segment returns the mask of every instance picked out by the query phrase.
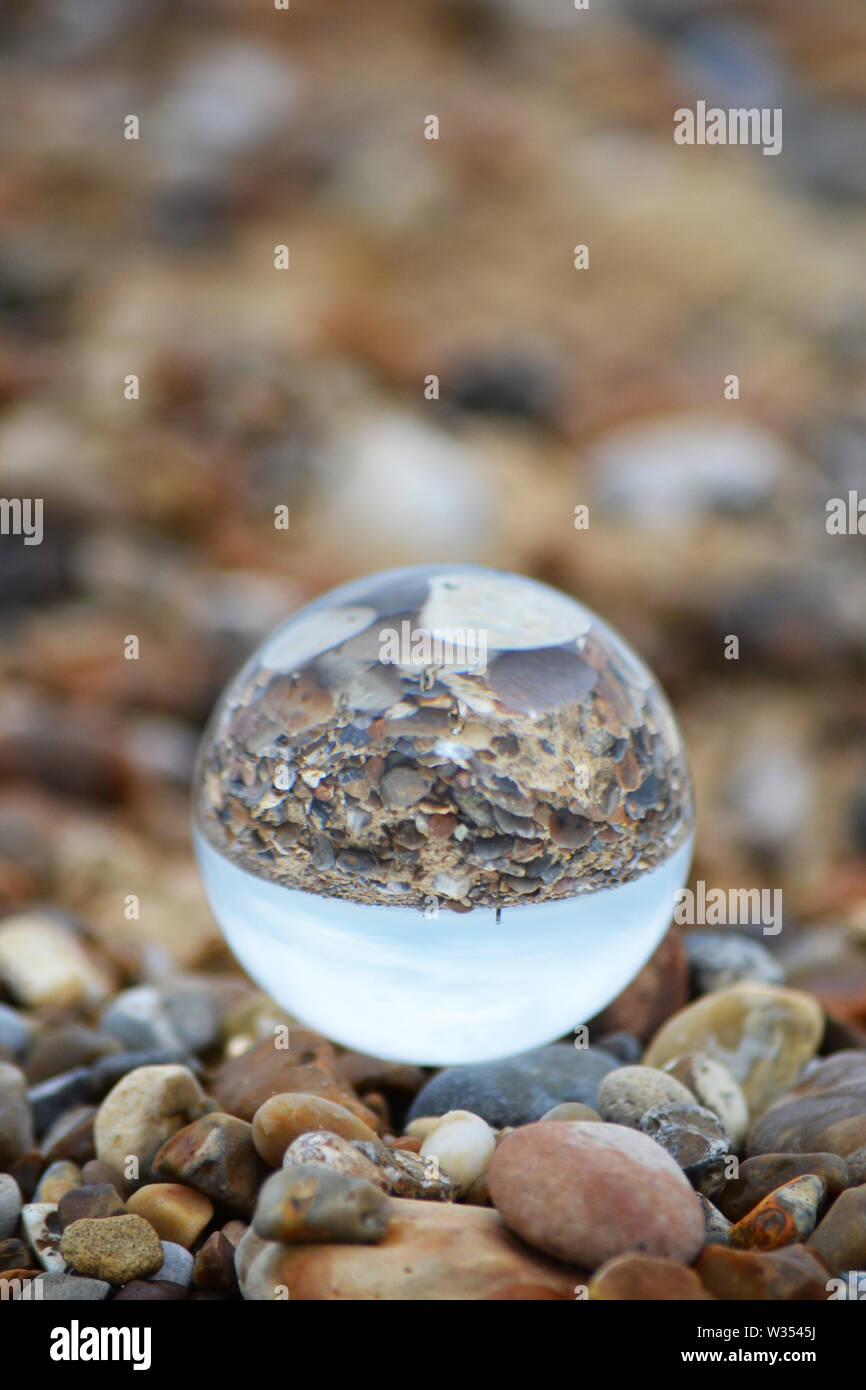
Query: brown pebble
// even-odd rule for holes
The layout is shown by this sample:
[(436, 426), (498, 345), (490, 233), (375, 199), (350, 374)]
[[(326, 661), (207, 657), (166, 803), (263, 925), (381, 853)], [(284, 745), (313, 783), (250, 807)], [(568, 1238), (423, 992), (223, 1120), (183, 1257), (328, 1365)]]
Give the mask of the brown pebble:
[(29, 1250), (24, 1242), (14, 1237), (10, 1237), (0, 1241), (0, 1272), (4, 1272), (10, 1269), (20, 1268), (29, 1257)]
[(276, 1095), (265, 1102), (255, 1114), (252, 1127), (253, 1142), (261, 1157), (275, 1169), (281, 1164), (284, 1153), (301, 1134), (317, 1131), (326, 1131), (348, 1140), (358, 1139), (376, 1143), (377, 1136), (373, 1129), (358, 1118), (342, 1105), (324, 1097), (297, 1093)]
[(716, 1244), (706, 1245), (693, 1266), (705, 1288), (719, 1299), (735, 1301), (757, 1300), (762, 1301), (818, 1301), (826, 1299), (828, 1272), (824, 1262), (800, 1243), (772, 1251), (760, 1252), (733, 1249)]
[(342, 1105), (375, 1130), (377, 1118), (355, 1098), (352, 1088), (337, 1075), (335, 1050), (328, 1041), (311, 1030), (293, 1026), (289, 1032), (288, 1048), (277, 1047), (278, 1038), (272, 1037), (250, 1049), (241, 1056), (230, 1059), (220, 1066), (211, 1081), (211, 1093), (225, 1111), (251, 1122), (259, 1108), (273, 1096), (295, 1092), (310, 1095), (318, 1095)]
[(767, 1195), (794, 1178), (811, 1172), (824, 1180), (830, 1200), (850, 1185), (846, 1161), (834, 1154), (824, 1153), (798, 1154), (776, 1153), (756, 1156), (747, 1159), (739, 1165), (739, 1176), (728, 1181), (716, 1199), (719, 1207), (729, 1219), (736, 1222), (746, 1215)]
[(866, 1268), (866, 1184), (848, 1189), (840, 1194), (808, 1240), (806, 1247), (820, 1255), (834, 1274), (851, 1269), (861, 1270)]
[(684, 1265), (668, 1258), (637, 1253), (626, 1253), (608, 1260), (597, 1269), (588, 1286), (589, 1299), (595, 1301), (706, 1301), (712, 1298), (693, 1271)]
[(160, 1182), (145, 1185), (132, 1194), (127, 1203), (128, 1210), (149, 1221), (161, 1239), (190, 1248), (203, 1232), (213, 1217), (213, 1205), (207, 1196), (188, 1187), (173, 1183)]
[(142, 1280), (134, 1279), (126, 1283), (115, 1296), (114, 1301), (181, 1301), (187, 1299), (188, 1291), (184, 1286), (171, 1281), (159, 1280)]
[(60, 1159), (68, 1159), (81, 1167), (95, 1157), (94, 1125), (97, 1112), (96, 1107), (88, 1105), (76, 1106), (58, 1118), (43, 1138), (41, 1148), (47, 1166)]
[(47, 1167), (40, 1180), (34, 1197), (34, 1201), (47, 1202), (58, 1204), (63, 1196), (73, 1189), (81, 1186), (83, 1181), (82, 1169), (68, 1160), (59, 1160)]
[(236, 1219), (235, 1219), (226, 1223), (222, 1228), (222, 1233), (231, 1244), (236, 1247), (239, 1242), (248, 1229), (248, 1224)]
[(58, 1216), (61, 1228), (64, 1229), (75, 1221), (85, 1219), (102, 1219), (125, 1214), (128, 1209), (113, 1187), (107, 1184), (81, 1186), (69, 1191), (61, 1198), (58, 1207)]
[(729, 1242), (732, 1247), (762, 1250), (772, 1250), (803, 1241), (814, 1231), (820, 1206), (826, 1194), (826, 1184), (817, 1175), (803, 1175), (771, 1192), (757, 1206), (729, 1230)]
[(159, 1148), (152, 1161), (153, 1177), (166, 1182), (179, 1182), (195, 1189), (211, 1199), (245, 1216), (252, 1213), (259, 1187), (268, 1172), (253, 1143), (253, 1125), (236, 1117), (220, 1111), (204, 1116), (175, 1133)]
[(84, 1185), (100, 1185), (107, 1184), (113, 1186), (121, 1198), (126, 1197), (133, 1188), (127, 1180), (114, 1166), (102, 1160), (92, 1159), (82, 1168), (82, 1179)]
[(193, 1282), (197, 1288), (222, 1290), (228, 1292), (235, 1292), (237, 1283), (234, 1265), (235, 1246), (222, 1232), (216, 1231), (209, 1236), (196, 1255), (193, 1270)]

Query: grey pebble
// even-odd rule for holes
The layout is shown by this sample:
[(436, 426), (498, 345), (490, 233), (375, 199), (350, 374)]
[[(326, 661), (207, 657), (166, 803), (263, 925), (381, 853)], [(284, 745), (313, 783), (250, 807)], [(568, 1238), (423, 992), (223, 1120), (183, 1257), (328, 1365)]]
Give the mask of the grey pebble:
[(694, 990), (700, 995), (745, 980), (749, 980), (770, 984), (784, 984), (784, 971), (762, 943), (740, 934), (725, 931), (698, 930), (685, 932), (682, 938), (691, 970)]
[(194, 1263), (194, 1257), (185, 1247), (173, 1242), (161, 1241), (165, 1260), (160, 1268), (151, 1278), (155, 1280), (168, 1281), (189, 1288), (192, 1283)]
[(49, 1272), (32, 1281), (31, 1290), (23, 1289), (13, 1294), (13, 1301), (101, 1301), (107, 1298), (112, 1286), (106, 1281), (63, 1272)]
[(13, 1234), (21, 1211), (23, 1199), (17, 1183), (10, 1174), (0, 1174), (0, 1240), (4, 1240)]

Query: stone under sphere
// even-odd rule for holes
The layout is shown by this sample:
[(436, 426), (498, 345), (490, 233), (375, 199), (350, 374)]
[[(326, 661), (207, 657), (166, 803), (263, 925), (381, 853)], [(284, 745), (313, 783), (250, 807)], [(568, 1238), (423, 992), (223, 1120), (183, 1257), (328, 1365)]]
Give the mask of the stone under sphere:
[(638, 971), (664, 933), (688, 870), (692, 843), (692, 794), (681, 736), (658, 681), (622, 639), (578, 601), (532, 579), (482, 568), (428, 566), (381, 573), (336, 589), (295, 614), (268, 638), (229, 685), (218, 703), (201, 747), (195, 790), (195, 840), (209, 901), (237, 958), (257, 982), (294, 1015), (348, 1046), (376, 1055), (430, 1064), (480, 1061), (512, 1054), (563, 1035), (604, 1007)]

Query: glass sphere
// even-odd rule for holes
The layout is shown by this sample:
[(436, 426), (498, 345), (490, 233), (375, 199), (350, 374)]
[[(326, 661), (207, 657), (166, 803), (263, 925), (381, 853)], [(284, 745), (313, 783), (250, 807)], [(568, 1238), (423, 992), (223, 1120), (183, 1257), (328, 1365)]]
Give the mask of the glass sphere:
[(299, 1019), (349, 1047), (387, 1058), (439, 1065), (493, 1059), (559, 1038), (603, 1008), (635, 975), (663, 936), (690, 865), (693, 819), (690, 780), (680, 733), (658, 681), (622, 639), (581, 603), (537, 581), (480, 567), (424, 566), (385, 572), (339, 587), (293, 615), (266, 640), (222, 694), (202, 743), (195, 781), (195, 841), (208, 899), (234, 954), (257, 983)]

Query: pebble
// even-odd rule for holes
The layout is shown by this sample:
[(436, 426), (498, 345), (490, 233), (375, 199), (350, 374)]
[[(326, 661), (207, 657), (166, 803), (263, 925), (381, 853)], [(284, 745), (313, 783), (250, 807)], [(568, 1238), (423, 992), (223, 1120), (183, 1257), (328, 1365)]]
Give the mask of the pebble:
[(730, 1229), (730, 1246), (737, 1248), (770, 1250), (805, 1241), (815, 1228), (820, 1207), (826, 1195), (826, 1187), (822, 1179), (815, 1175), (803, 1175), (781, 1186), (769, 1194), (752, 1210)]
[(279, 1167), (287, 1149), (301, 1134), (316, 1131), (327, 1131), (349, 1140), (355, 1139), (376, 1142), (378, 1137), (372, 1129), (344, 1106), (321, 1096), (288, 1093), (271, 1097), (256, 1111), (252, 1124), (252, 1138), (259, 1155), (272, 1167)]
[(162, 1240), (190, 1248), (200, 1236), (213, 1218), (213, 1204), (206, 1195), (177, 1183), (155, 1182), (139, 1187), (126, 1202), (128, 1211), (146, 1220)]
[(184, 1066), (195, 1073), (199, 1064), (185, 1050), (171, 1049), (149, 1049), (144, 1051), (129, 1052), (125, 1051), (103, 1057), (91, 1065), (89, 1072), (90, 1098), (100, 1100), (121, 1080), (133, 1071), (146, 1067), (173, 1065)]
[(42, 1138), (41, 1149), (47, 1164), (63, 1159), (67, 1159), (81, 1166), (94, 1158), (94, 1127), (96, 1115), (96, 1107), (89, 1105), (79, 1105), (59, 1115)]
[(451, 1110), (462, 1109), (478, 1115), (494, 1128), (531, 1123), (560, 1102), (575, 1101), (595, 1107), (599, 1082), (618, 1065), (615, 1060), (596, 1049), (579, 1049), (566, 1045), (549, 1045), (503, 1060), (445, 1069), (432, 1078), (417, 1095), (409, 1113), (409, 1118), (442, 1115)]
[(776, 1301), (792, 1300), (821, 1301), (826, 1299), (828, 1272), (822, 1261), (811, 1251), (799, 1244), (772, 1251), (760, 1252), (733, 1249), (716, 1244), (705, 1245), (693, 1268), (709, 1293), (722, 1300), (741, 1301), (757, 1300)]
[(115, 1038), (78, 1024), (68, 1024), (48, 1031), (38, 1038), (29, 1052), (24, 1070), (31, 1086), (62, 1073), (88, 1067), (103, 1056), (120, 1051), (120, 1045)]
[(693, 1102), (689, 1104), (662, 1105), (645, 1113), (641, 1121), (641, 1130), (663, 1147), (684, 1171), (694, 1187), (705, 1196), (712, 1196), (723, 1187), (730, 1146), (729, 1139), (716, 1115), (706, 1108)]
[(739, 1150), (744, 1140), (748, 1124), (748, 1108), (740, 1086), (721, 1063), (706, 1054), (696, 1052), (687, 1054), (666, 1064), (665, 1071), (682, 1083), (700, 1104), (716, 1114), (729, 1137), (732, 1149)]
[[(824, 1012), (812, 996), (795, 990), (747, 981), (707, 994), (672, 1017), (654, 1037), (643, 1060), (645, 1065), (662, 1068), (685, 1053), (701, 1051), (723, 1064), (741, 1087), (752, 1117), (758, 1115), (796, 1080), (817, 1051), (824, 1029)], [(773, 1149), (785, 1147), (774, 1143)]]
[(484, 1120), (469, 1111), (451, 1111), (441, 1118), (423, 1140), (419, 1155), (426, 1160), (435, 1160), (440, 1170), (455, 1182), (460, 1193), (466, 1193), (485, 1172), (496, 1146), (495, 1133)]
[(15, 1178), (8, 1174), (0, 1173), (0, 1240), (4, 1240), (12, 1235), (16, 1227), (22, 1209), (22, 1195)]
[(617, 1032), (605, 1033), (598, 1041), (598, 1048), (619, 1061), (620, 1065), (626, 1066), (639, 1064), (644, 1048), (640, 1038), (633, 1033), (621, 1031)]
[(102, 1219), (126, 1213), (127, 1207), (112, 1185), (104, 1184), (89, 1184), (78, 1186), (69, 1190), (59, 1199), (58, 1212), (60, 1228), (64, 1229), (75, 1221), (82, 1219)]
[(189, 1287), (193, 1279), (194, 1258), (190, 1251), (177, 1242), (162, 1240), (163, 1262), (153, 1277), (156, 1281), (167, 1281), (185, 1287)]
[(100, 1018), (100, 1027), (106, 1032), (115, 1036), (128, 1050), (171, 1049), (194, 1052), (204, 1051), (218, 1041), (220, 1030), (220, 1012), (214, 990), (194, 979), (180, 979), (164, 985), (139, 985), (117, 994), (105, 1007)]
[[(74, 1274), (59, 1271), (41, 1274), (35, 1282), (29, 1297), (41, 1301), (64, 1301), (73, 1302), (106, 1300), (111, 1290), (111, 1286), (106, 1280), (84, 1277)], [(12, 1297), (17, 1300), (24, 1295), (17, 1292)]]
[(289, 1036), (289, 1048), (276, 1047), (274, 1036), (247, 1050), (243, 1055), (223, 1063), (211, 1080), (210, 1092), (225, 1111), (249, 1122), (264, 1103), (273, 1096), (293, 1092), (322, 1096), (345, 1107), (375, 1130), (377, 1126), (376, 1116), (357, 1100), (349, 1084), (337, 1076), (335, 1051), (328, 1041), (311, 1030), (292, 1026)]
[(7, 1169), (34, 1145), (33, 1121), (27, 1094), (26, 1080), (22, 1071), (11, 1063), (0, 1062), (0, 1168)]
[(689, 1263), (703, 1244), (704, 1218), (700, 1203), (678, 1165), (659, 1145), (637, 1131), (620, 1125), (574, 1122), (563, 1124), (530, 1124), (511, 1133), (498, 1146), (487, 1171), (492, 1200), (510, 1227), (529, 1244), (557, 1258), (592, 1268), (615, 1255), (638, 1249)]
[(576, 1102), (564, 1102), (553, 1107), (542, 1115), (539, 1122), (544, 1121), (570, 1121), (577, 1120), (598, 1122), (601, 1118), (597, 1111), (587, 1105)]
[(83, 1183), (87, 1185), (95, 1185), (106, 1184), (114, 1187), (118, 1194), (122, 1197), (126, 1196), (131, 1189), (130, 1185), (119, 1171), (111, 1165), (93, 1158), (82, 1167), (82, 1175)]
[(254, 1145), (252, 1125), (232, 1115), (216, 1112), (205, 1115), (177, 1132), (160, 1147), (152, 1161), (153, 1177), (166, 1181), (183, 1183), (246, 1217), (252, 1212), (259, 1187), (267, 1170)]
[(60, 1251), (61, 1238), (56, 1205), (52, 1203), (26, 1203), (21, 1209), (21, 1221), (25, 1238), (29, 1246), (44, 1269), (49, 1271), (64, 1270), (66, 1262)]
[(626, 1253), (608, 1260), (597, 1269), (588, 1286), (588, 1293), (590, 1301), (705, 1301), (711, 1297), (706, 1291), (695, 1273), (684, 1265), (668, 1258), (640, 1253)]
[(78, 1068), (56, 1075), (30, 1087), (27, 1094), (34, 1128), (37, 1135), (43, 1136), (56, 1121), (74, 1107), (86, 1103), (91, 1097), (90, 1080), (88, 1068)]
[(76, 1007), (91, 1008), (98, 1006), (112, 990), (114, 981), (108, 972), (73, 931), (48, 914), (34, 911), (5, 918), (0, 925), (0, 979), (17, 1001), (31, 1008), (45, 1007), (64, 1008)]
[(26, 1052), (36, 1032), (36, 1022), (9, 1005), (0, 1002), (0, 1057), (5, 1051), (11, 1058), (16, 1059)]
[(141, 1066), (118, 1081), (97, 1110), (94, 1127), (96, 1156), (125, 1172), (127, 1157), (137, 1156), (141, 1177), (149, 1177), (151, 1160), (164, 1141), (207, 1108), (204, 1094), (192, 1072), (182, 1065)]
[(705, 1223), (705, 1244), (716, 1243), (725, 1245), (729, 1244), (729, 1234), (732, 1223), (707, 1197), (699, 1193), (699, 1198), (704, 1213)]
[(34, 1201), (59, 1204), (65, 1194), (75, 1188), (81, 1187), (83, 1179), (81, 1167), (68, 1160), (58, 1160), (47, 1167), (41, 1177), (34, 1195)]
[(283, 1167), (287, 1168), (297, 1163), (320, 1162), (332, 1169), (348, 1176), (366, 1179), (378, 1186), (384, 1191), (390, 1191), (389, 1183), (384, 1171), (351, 1142), (326, 1132), (315, 1132), (302, 1135), (290, 1145), (283, 1157)]
[(807, 1248), (815, 1251), (825, 1262), (834, 1274), (849, 1269), (856, 1269), (866, 1263), (866, 1184), (847, 1189), (839, 1195), (807, 1241)]
[(138, 1215), (128, 1214), (101, 1219), (84, 1219), (74, 1222), (63, 1231), (59, 1250), (69, 1266), (78, 1273), (106, 1280), (112, 1284), (124, 1284), (133, 1279), (150, 1277), (159, 1270), (163, 1262), (163, 1251), (158, 1235), (151, 1224)]
[(222, 1290), (231, 1293), (237, 1292), (237, 1280), (235, 1270), (235, 1246), (223, 1231), (214, 1231), (207, 1239), (195, 1255), (192, 1278), (196, 1288)]
[(790, 1093), (779, 1098), (754, 1124), (747, 1138), (748, 1155), (791, 1152), (800, 1153), (812, 1152), (833, 1153), (846, 1160), (851, 1184), (866, 1183), (866, 1050), (843, 1050), (816, 1064)]
[(388, 1191), (395, 1196), (416, 1199), (428, 1198), (437, 1201), (450, 1201), (457, 1195), (458, 1186), (439, 1166), (434, 1159), (427, 1160), (409, 1151), (400, 1149), (389, 1149), (382, 1145), (356, 1141), (350, 1141), (355, 1148), (366, 1156), (380, 1171), (386, 1182)]
[(834, 1154), (820, 1153), (804, 1154), (770, 1153), (746, 1159), (739, 1166), (738, 1176), (729, 1180), (718, 1199), (721, 1208), (727, 1217), (736, 1222), (740, 1220), (756, 1207), (762, 1199), (786, 1183), (804, 1174), (813, 1174), (821, 1178), (831, 1199), (849, 1186), (849, 1176), (846, 1162)]
[(603, 1078), (598, 1091), (598, 1112), (603, 1120), (639, 1129), (644, 1113), (660, 1106), (679, 1104), (694, 1105), (695, 1097), (685, 1084), (665, 1072), (647, 1066), (625, 1066), (609, 1073)]
[(390, 1202), (380, 1188), (365, 1180), (346, 1176), (319, 1163), (293, 1165), (271, 1175), (261, 1189), (253, 1221), (254, 1229), (262, 1238), (286, 1243), (324, 1241), (376, 1243), (384, 1238), (388, 1225)]
[(684, 932), (683, 941), (691, 972), (693, 992), (700, 996), (745, 980), (774, 985), (784, 983), (784, 971), (762, 943), (737, 933), (702, 929)]
[(270, 1301), (288, 1294), (292, 1300), (438, 1301), (447, 1300), (493, 1301), (502, 1299), (573, 1298), (574, 1271), (531, 1250), (511, 1236), (498, 1214), (492, 1208), (405, 1200), (395, 1203), (386, 1240), (374, 1245), (328, 1243), (289, 1245), (264, 1240), (252, 1229), (242, 1238), (236, 1253), (236, 1267), (243, 1298), (253, 1301)]

